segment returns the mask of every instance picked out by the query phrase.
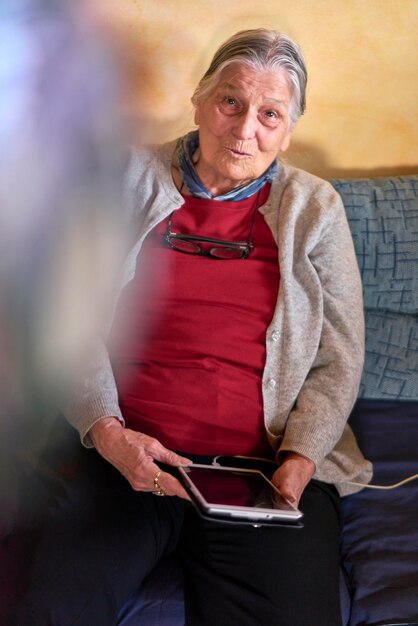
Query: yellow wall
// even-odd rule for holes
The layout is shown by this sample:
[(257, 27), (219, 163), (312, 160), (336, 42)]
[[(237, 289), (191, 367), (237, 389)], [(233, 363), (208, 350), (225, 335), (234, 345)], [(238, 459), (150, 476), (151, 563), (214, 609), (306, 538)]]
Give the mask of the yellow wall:
[(130, 69), (130, 82), (124, 105), (127, 113), (136, 120), (136, 128), (144, 133), (144, 121), (149, 121), (153, 139), (160, 141), (182, 134), (192, 126), (193, 115), (189, 98), (217, 46), (237, 30), (262, 26), (285, 32), (299, 42), (307, 59), (309, 78), (307, 113), (298, 123), (287, 158), (291, 163), (324, 177), (412, 173), (417, 171), (417, 155), (418, 123), (417, 119), (418, 83), (417, 56), (418, 0), (97, 0), (101, 16), (116, 35)]

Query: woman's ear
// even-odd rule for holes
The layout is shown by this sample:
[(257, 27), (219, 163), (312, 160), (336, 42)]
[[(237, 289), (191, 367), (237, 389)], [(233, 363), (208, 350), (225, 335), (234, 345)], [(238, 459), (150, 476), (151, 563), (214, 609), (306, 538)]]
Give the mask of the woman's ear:
[(198, 104), (195, 106), (194, 117), (194, 122), (196, 126), (199, 126), (200, 114), (200, 107)]

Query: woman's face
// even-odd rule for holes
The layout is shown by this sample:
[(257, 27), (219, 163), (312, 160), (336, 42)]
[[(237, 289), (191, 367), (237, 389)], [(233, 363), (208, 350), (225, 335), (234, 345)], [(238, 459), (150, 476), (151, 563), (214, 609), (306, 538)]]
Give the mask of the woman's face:
[(217, 87), (196, 106), (195, 121), (199, 127), (200, 147), (197, 157), (196, 170), (203, 183), (214, 195), (218, 195), (258, 177), (268, 168), (280, 151), (284, 151), (288, 148), (291, 130), (289, 114), (291, 94), (285, 72), (281, 70), (269, 70), (257, 71), (244, 64), (236, 63), (229, 66), (223, 70)]

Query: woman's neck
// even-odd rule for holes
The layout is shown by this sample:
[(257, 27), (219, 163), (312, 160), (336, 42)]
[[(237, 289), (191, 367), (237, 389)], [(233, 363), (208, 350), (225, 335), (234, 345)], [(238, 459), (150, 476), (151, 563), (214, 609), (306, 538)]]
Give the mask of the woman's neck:
[(234, 189), (250, 182), (250, 180), (241, 180), (237, 182), (236, 180), (223, 177), (220, 177), (218, 173), (210, 168), (205, 166), (201, 158), (200, 148), (199, 146), (193, 155), (193, 161), (196, 172), (205, 188), (211, 193), (213, 197), (219, 196), (228, 193)]

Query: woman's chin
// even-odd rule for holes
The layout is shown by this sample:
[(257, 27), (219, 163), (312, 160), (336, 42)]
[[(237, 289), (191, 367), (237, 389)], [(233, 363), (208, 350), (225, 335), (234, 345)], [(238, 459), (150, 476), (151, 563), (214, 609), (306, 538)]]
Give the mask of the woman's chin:
[(235, 188), (247, 183), (257, 177), (252, 168), (246, 167), (242, 164), (238, 163), (238, 164), (233, 163), (233, 164), (227, 163), (222, 169), (222, 173), (225, 179), (225, 183), (231, 185), (231, 188)]

